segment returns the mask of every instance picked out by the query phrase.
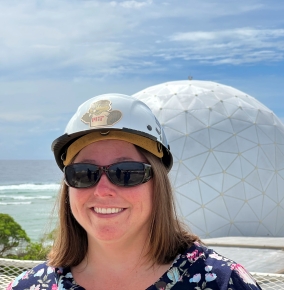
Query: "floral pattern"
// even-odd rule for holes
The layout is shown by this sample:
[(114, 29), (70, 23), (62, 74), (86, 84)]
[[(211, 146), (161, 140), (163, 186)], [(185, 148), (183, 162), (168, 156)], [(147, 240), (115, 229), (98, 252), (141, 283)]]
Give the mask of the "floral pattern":
[[(194, 290), (254, 290), (261, 289), (251, 275), (239, 264), (218, 254), (213, 250), (196, 243), (184, 253), (178, 255), (167, 272), (155, 283), (145, 290), (177, 290), (181, 289)], [(6, 290), (42, 290), (46, 289), (51, 290), (84, 290), (84, 288), (76, 284), (71, 273), (70, 268), (52, 268), (43, 263), (30, 270), (23, 273), (10, 283)]]

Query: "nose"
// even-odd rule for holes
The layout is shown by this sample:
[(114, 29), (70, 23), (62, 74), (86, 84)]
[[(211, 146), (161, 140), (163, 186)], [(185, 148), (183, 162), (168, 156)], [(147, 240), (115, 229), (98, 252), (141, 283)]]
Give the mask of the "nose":
[(99, 197), (108, 196), (114, 196), (115, 194), (115, 190), (114, 186), (109, 180), (105, 173), (106, 172), (102, 172), (99, 180), (93, 189), (95, 197), (96, 196), (101, 196)]

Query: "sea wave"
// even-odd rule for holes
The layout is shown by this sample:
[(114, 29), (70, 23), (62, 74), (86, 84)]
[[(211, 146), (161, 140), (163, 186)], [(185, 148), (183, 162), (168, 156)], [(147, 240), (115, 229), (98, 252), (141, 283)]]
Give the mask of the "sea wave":
[(31, 202), (0, 202), (0, 205), (21, 205), (26, 204), (24, 205), (31, 204)]
[(54, 197), (52, 196), (42, 196), (36, 195), (30, 196), (14, 195), (4, 195), (0, 194), (0, 200), (3, 199), (21, 200), (26, 200), (43, 199), (50, 199)]
[(55, 190), (59, 190), (60, 186), (60, 184), (19, 184), (17, 185), (0, 185), (0, 191), (5, 191), (9, 190), (14, 191), (16, 190), (21, 191), (25, 190), (34, 191), (40, 191), (44, 190), (45, 191), (50, 190), (54, 191)]

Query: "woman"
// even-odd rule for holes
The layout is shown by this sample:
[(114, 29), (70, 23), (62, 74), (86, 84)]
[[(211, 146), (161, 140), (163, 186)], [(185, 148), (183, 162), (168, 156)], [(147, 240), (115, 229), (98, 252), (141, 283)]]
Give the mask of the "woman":
[(251, 276), (238, 264), (203, 246), (199, 238), (186, 230), (176, 217), (174, 206), (173, 195), (167, 174), (172, 166), (172, 156), (162, 128), (155, 117), (146, 105), (133, 97), (115, 94), (108, 94), (95, 97), (82, 104), (67, 125), (65, 133), (53, 142), (52, 147), (58, 165), (65, 174), (59, 197), (59, 221), (58, 234), (46, 263), (41, 264), (21, 275), (10, 284), (7, 289), (151, 289), (260, 289)]

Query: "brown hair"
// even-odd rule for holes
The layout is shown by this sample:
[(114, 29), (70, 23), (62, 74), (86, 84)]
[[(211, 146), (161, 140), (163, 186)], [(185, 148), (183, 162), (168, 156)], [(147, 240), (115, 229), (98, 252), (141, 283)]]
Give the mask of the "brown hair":
[[(151, 218), (151, 227), (149, 237), (149, 250), (147, 254), (148, 258), (154, 263), (161, 264), (166, 264), (174, 260), (175, 257), (189, 247), (196, 241), (201, 242), (199, 238), (191, 233), (179, 220), (176, 215), (173, 193), (166, 169), (161, 160), (147, 151), (137, 147), (139, 151), (143, 154), (152, 166), (153, 174), (153, 206)], [(68, 186), (62, 181), (60, 193), (57, 201), (59, 214), (59, 223), (57, 235), (51, 251), (48, 256), (49, 264), (54, 267), (69, 267), (78, 265), (85, 257), (88, 247), (87, 233), (76, 220), (71, 211), (68, 194)]]

